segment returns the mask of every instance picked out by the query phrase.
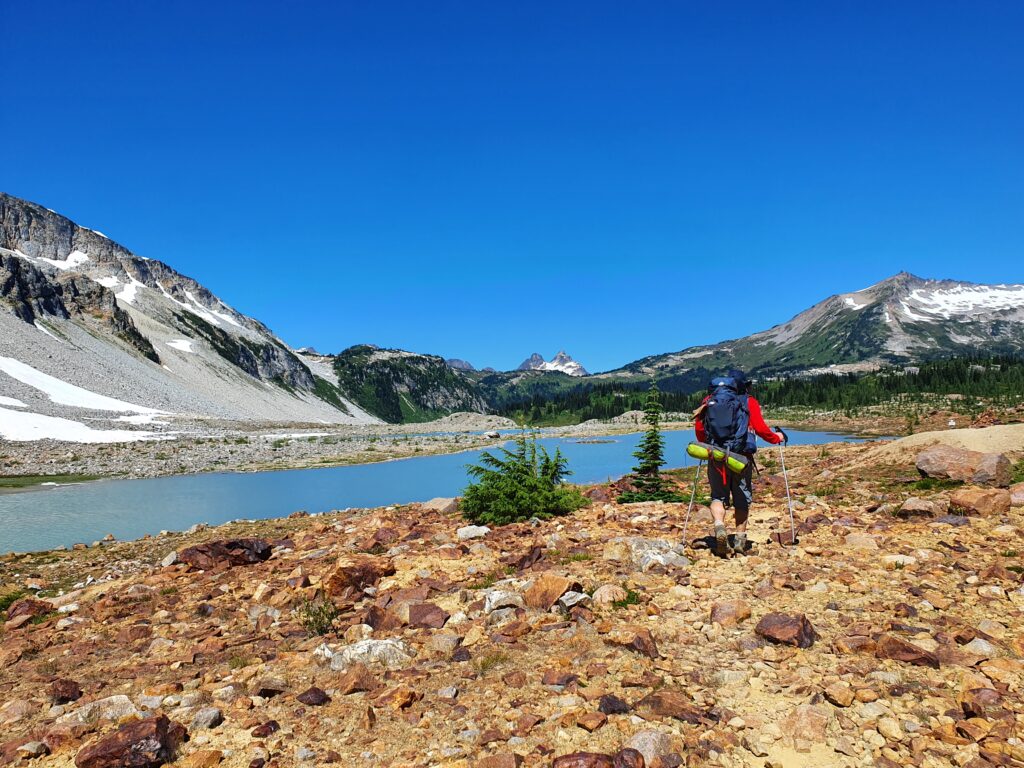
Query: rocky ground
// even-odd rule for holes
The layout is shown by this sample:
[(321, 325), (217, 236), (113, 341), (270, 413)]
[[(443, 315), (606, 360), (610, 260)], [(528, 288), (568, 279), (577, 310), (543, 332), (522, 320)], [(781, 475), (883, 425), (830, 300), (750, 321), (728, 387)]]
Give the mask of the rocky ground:
[(708, 512), (702, 508), (683, 546), (684, 505), (617, 505), (602, 486), (588, 490), (594, 503), (570, 517), (484, 530), (467, 527), (448, 502), (242, 524), (68, 551), (0, 558), (0, 594), (24, 594), (9, 606), (0, 649), (0, 763), (94, 767), (119, 765), (242, 766), (296, 765), (607, 766), (957, 766), (1024, 765), (1024, 684), (1023, 488), (1001, 489), (1012, 462), (932, 455), (968, 480), (920, 480), (913, 463), (870, 463), (870, 446), (839, 444), (790, 449), (799, 539), (791, 545), (782, 479), (771, 466), (759, 480), (751, 552), (723, 560), (702, 547)]

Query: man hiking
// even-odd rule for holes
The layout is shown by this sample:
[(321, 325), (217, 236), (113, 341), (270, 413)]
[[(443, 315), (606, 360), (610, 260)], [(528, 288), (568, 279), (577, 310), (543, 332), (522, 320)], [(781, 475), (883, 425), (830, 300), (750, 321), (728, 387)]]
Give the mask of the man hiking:
[(747, 465), (740, 474), (728, 469), (725, 462), (708, 458), (708, 475), (712, 499), (710, 507), (714, 521), (715, 550), (721, 556), (728, 556), (730, 550), (725, 522), (726, 509), (731, 503), (735, 512), (736, 532), (733, 550), (742, 553), (746, 548), (746, 528), (753, 496), (752, 489), (753, 456), (756, 451), (756, 436), (772, 444), (779, 444), (784, 438), (770, 429), (763, 420), (760, 404), (749, 394), (750, 384), (741, 370), (730, 370), (726, 376), (712, 379), (708, 394), (694, 414), (697, 440), (748, 457)]

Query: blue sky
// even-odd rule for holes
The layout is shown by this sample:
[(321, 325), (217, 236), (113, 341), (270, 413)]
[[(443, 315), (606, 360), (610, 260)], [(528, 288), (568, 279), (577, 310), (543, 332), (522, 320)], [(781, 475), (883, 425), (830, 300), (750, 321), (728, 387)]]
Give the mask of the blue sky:
[(549, 357), (562, 346), (592, 370), (610, 369), (642, 356), (747, 334), (781, 322), (831, 293), (856, 290), (899, 271), (984, 282), (1024, 282), (1024, 45), (1024, 4), (1017, 2), (587, 3), (280, 3), (0, 2), (4, 46), (0, 189), (41, 203), (200, 280), (233, 306), (266, 322), (287, 342), (332, 352), (361, 341), (468, 359), (479, 366), (513, 367), (534, 350)]

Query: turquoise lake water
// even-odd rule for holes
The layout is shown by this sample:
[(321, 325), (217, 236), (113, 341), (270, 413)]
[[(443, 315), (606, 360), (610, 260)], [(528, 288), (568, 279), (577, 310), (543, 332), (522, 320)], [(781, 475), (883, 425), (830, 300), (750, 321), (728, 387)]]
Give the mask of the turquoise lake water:
[[(184, 530), (197, 523), (218, 524), (232, 520), (282, 517), (300, 509), (311, 513), (352, 508), (383, 506), (459, 495), (467, 483), (466, 464), (475, 462), (481, 451), (413, 458), (365, 465), (250, 473), (216, 473), (135, 480), (109, 480), (0, 495), (0, 552), (42, 550), (78, 542), (90, 543), (110, 533), (122, 541), (165, 530)], [(540, 441), (552, 452), (558, 447), (568, 457), (574, 483), (594, 483), (626, 475), (635, 462), (632, 454), (642, 434), (636, 433), (596, 439), (610, 442), (585, 443), (576, 438), (544, 438)], [(693, 436), (690, 431), (664, 432), (668, 467), (694, 465), (684, 449)], [(849, 436), (820, 432), (793, 432), (789, 433), (791, 445), (857, 440)]]

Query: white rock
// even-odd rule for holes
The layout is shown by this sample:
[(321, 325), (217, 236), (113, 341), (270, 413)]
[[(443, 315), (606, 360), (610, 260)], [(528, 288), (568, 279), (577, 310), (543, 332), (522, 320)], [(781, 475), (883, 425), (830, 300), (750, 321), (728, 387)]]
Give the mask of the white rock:
[(470, 525), (457, 529), (456, 534), (459, 541), (465, 541), (475, 539), (483, 538), (492, 530), (486, 526), (480, 526)]
[(332, 670), (343, 670), (357, 663), (369, 664), (376, 663), (381, 664), (390, 668), (398, 667), (412, 660), (414, 653), (403, 641), (392, 638), (385, 639), (366, 639), (345, 647), (333, 653), (330, 657), (330, 666)]
[(125, 695), (115, 695), (84, 704), (57, 719), (58, 723), (88, 724), (101, 720), (118, 720), (124, 717), (138, 715), (139, 711), (129, 698)]

